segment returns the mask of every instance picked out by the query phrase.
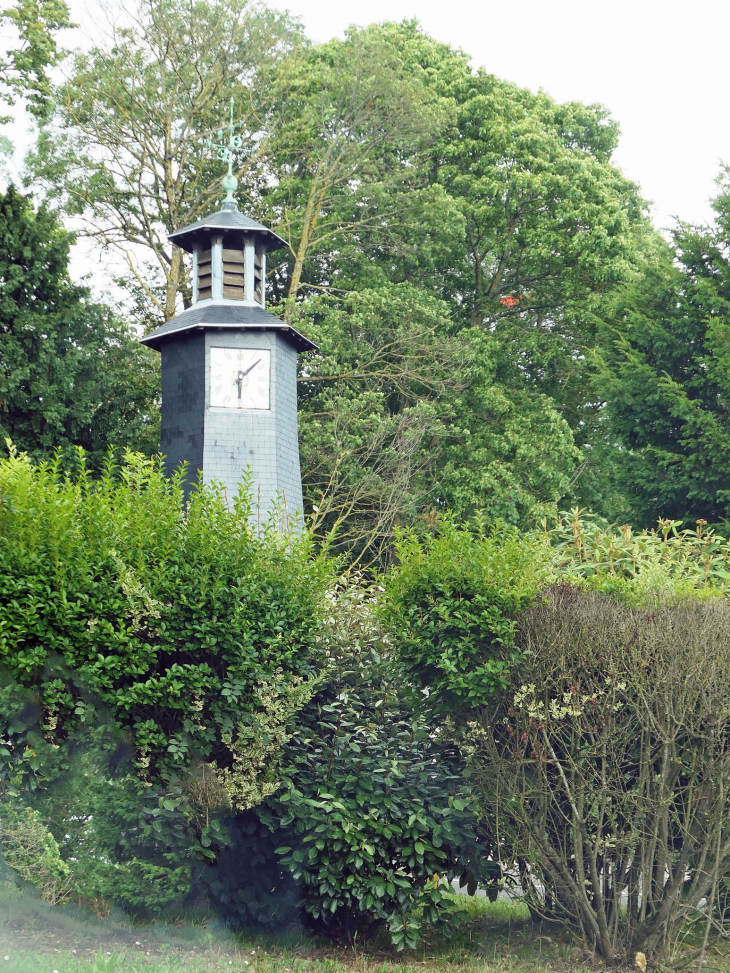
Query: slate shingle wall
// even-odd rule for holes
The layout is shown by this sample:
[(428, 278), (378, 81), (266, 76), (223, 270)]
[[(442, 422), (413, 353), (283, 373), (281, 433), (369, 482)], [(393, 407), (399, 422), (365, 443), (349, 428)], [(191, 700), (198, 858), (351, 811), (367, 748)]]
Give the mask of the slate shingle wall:
[(169, 339), (161, 349), (162, 398), (161, 403), (161, 451), (165, 456), (165, 472), (169, 477), (185, 460), (190, 465), (186, 488), (197, 478), (197, 471), (203, 468), (204, 458), (205, 368), (205, 336), (202, 332), (182, 333), (179, 337)]

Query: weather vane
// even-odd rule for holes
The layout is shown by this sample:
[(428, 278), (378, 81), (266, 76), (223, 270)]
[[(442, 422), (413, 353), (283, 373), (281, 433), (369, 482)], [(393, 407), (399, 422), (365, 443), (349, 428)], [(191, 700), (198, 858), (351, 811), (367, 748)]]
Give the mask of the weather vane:
[[(225, 202), (236, 203), (233, 194), (238, 186), (238, 181), (233, 172), (233, 165), (236, 155), (243, 147), (243, 135), (236, 134), (236, 130), (242, 123), (234, 123), (234, 97), (230, 98), (230, 122), (226, 127), (218, 130), (218, 143), (209, 138), (205, 142), (219, 160), (227, 163), (228, 171), (221, 181), (222, 186), (226, 193)], [(224, 141), (226, 131), (228, 135), (227, 141)]]

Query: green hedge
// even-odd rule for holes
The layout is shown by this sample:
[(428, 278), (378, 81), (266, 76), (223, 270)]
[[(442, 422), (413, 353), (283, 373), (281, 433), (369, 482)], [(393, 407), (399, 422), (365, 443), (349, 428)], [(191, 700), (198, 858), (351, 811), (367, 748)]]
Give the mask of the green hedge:
[(129, 453), (119, 466), (110, 460), (101, 478), (93, 479), (82, 466), (75, 478), (64, 477), (56, 464), (32, 466), (25, 457), (13, 454), (0, 462), (0, 664), (15, 682), (34, 691), (46, 739), (62, 739), (77, 726), (109, 721), (129, 735), (140, 776), (170, 778), (197, 759), (231, 765), (231, 750), (225, 743), (247, 719), (260, 718), (261, 686), (275, 684), (280, 696), (315, 672), (312, 653), (323, 592), (330, 581), (325, 559), (312, 556), (307, 534), (282, 536), (272, 529), (254, 536), (246, 490), (230, 502), (221, 489), (206, 487), (194, 491), (186, 511), (179, 477), (166, 481), (157, 462)]
[(547, 538), (524, 534), (500, 522), (489, 527), (478, 521), (473, 527), (461, 527), (444, 518), (435, 534), (422, 539), (413, 532), (402, 532), (395, 545), (399, 564), (386, 577), (381, 615), (411, 679), (428, 692), (432, 706), (448, 714), (456, 708), (480, 706), (497, 691), (505, 687), (514, 655), (509, 652), (515, 637), (517, 615), (553, 577), (552, 554)]

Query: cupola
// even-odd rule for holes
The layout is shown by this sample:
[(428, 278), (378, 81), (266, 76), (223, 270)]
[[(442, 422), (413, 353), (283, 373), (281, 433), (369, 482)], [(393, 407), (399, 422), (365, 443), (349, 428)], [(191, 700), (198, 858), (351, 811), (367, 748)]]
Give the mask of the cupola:
[(266, 253), (286, 246), (285, 242), (267, 227), (239, 212), (235, 199), (226, 199), (218, 211), (170, 234), (168, 239), (192, 255), (193, 305), (206, 301), (242, 303), (247, 306), (265, 308)]

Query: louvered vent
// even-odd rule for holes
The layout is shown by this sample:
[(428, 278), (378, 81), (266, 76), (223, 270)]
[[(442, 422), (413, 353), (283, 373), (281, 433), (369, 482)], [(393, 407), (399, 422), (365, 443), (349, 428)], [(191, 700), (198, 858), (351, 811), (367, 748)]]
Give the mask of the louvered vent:
[(244, 300), (245, 296), (244, 255), (244, 249), (231, 249), (223, 247), (223, 297), (229, 299)]
[(211, 249), (198, 252), (198, 300), (202, 300), (212, 297), (212, 278), (211, 255)]
[(265, 255), (261, 253), (256, 253), (254, 264), (254, 299), (263, 306), (264, 302), (264, 288), (265, 282), (264, 277)]

